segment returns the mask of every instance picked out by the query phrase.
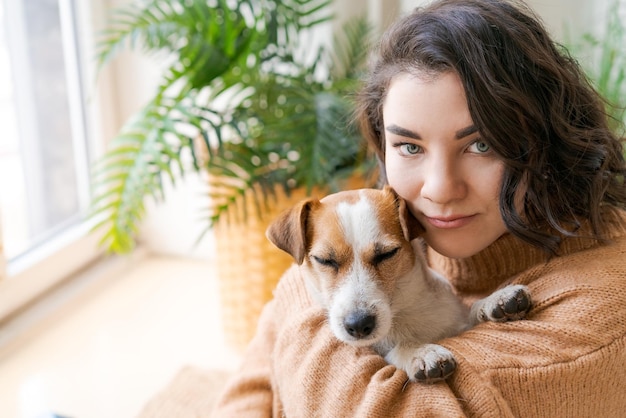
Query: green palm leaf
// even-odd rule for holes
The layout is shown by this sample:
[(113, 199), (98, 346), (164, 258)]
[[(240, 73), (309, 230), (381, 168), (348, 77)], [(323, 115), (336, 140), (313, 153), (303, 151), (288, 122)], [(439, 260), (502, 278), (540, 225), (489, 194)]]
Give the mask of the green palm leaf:
[(566, 35), (569, 50), (580, 60), (588, 76), (598, 91), (607, 100), (607, 112), (612, 118), (613, 127), (619, 134), (623, 134), (626, 128), (626, 25), (621, 17), (623, 15), (619, 0), (614, 0), (609, 7), (603, 33), (599, 36), (589, 32), (583, 34), (580, 39), (571, 39), (571, 35)]
[[(330, 70), (332, 60), (339, 60), (320, 46), (316, 60), (309, 64), (300, 61), (298, 50), (301, 32), (329, 19), (328, 0), (253, 0), (236, 2), (223, 0), (147, 0), (119, 10), (113, 15), (111, 26), (102, 36), (98, 57), (99, 66), (105, 65), (124, 47), (136, 48), (163, 58), (168, 64), (152, 101), (126, 124), (94, 171), (93, 216), (100, 220), (95, 228), (104, 230), (103, 244), (111, 251), (126, 252), (133, 248), (137, 226), (145, 213), (144, 200), (147, 196), (163, 200), (162, 174), (175, 181), (176, 172), (205, 170), (209, 173), (208, 228), (223, 218), (248, 216), (246, 201), (251, 198), (257, 213), (262, 213), (279, 188), (287, 192), (298, 186), (335, 186), (336, 181), (359, 165), (362, 155), (358, 137), (348, 121), (352, 109), (344, 96), (352, 87), (362, 54), (351, 48), (363, 48), (366, 30), (357, 26), (348, 35), (342, 54), (343, 74)], [(183, 166), (183, 156), (191, 154), (191, 167)]]

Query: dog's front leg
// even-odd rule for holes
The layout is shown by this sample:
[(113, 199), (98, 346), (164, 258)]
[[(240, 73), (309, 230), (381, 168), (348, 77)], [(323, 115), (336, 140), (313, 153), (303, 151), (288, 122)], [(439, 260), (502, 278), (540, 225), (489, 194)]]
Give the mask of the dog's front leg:
[(445, 379), (453, 373), (456, 368), (456, 362), (452, 353), (442, 346), (435, 344), (426, 344), (417, 347), (397, 345), (386, 354), (385, 360), (389, 363), (406, 372), (410, 380), (426, 383), (434, 383)]
[(525, 285), (509, 285), (496, 291), (489, 296), (474, 303), (470, 312), (470, 325), (473, 326), (478, 323), (487, 321), (500, 322), (523, 319), (531, 308), (531, 299), (530, 290)]

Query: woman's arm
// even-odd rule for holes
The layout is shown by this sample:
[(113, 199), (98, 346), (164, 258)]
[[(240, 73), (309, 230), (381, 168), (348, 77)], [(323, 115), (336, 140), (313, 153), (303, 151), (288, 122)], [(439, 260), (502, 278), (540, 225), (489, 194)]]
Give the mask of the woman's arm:
[(282, 413), (289, 417), (375, 417), (470, 416), (493, 417), (534, 416), (619, 416), (626, 408), (626, 401), (619, 392), (626, 384), (626, 349), (626, 295), (622, 246), (607, 259), (608, 252), (577, 259), (563, 258), (529, 272), (518, 279), (530, 286), (536, 303), (528, 319), (503, 324), (483, 323), (462, 335), (439, 342), (454, 353), (459, 365), (455, 374), (445, 382), (432, 385), (408, 383), (406, 374), (386, 364), (380, 356), (365, 348), (355, 348), (338, 341), (325, 323), (325, 314), (306, 298), (302, 281), (287, 277), (276, 294), (276, 303), (281, 312), (272, 361), (273, 388)]
[[(459, 399), (452, 386), (446, 383), (430, 385), (408, 383), (406, 374), (385, 362), (383, 358), (368, 348), (355, 348), (336, 339), (326, 324), (325, 313), (306, 298), (294, 298), (304, 289), (304, 283), (287, 279), (276, 294), (277, 302), (285, 311), (276, 342), (272, 366), (275, 382), (275, 396), (280, 399), (284, 416), (291, 417), (409, 417), (434, 416), (457, 417), (465, 416), (464, 399)], [(494, 399), (485, 403), (485, 417), (512, 417), (506, 406)], [(283, 299), (283, 295), (291, 296)]]
[(367, 348), (356, 348), (338, 341), (329, 330), (324, 312), (310, 300), (303, 279), (294, 268), (280, 282), (273, 300), (264, 311), (257, 334), (248, 351), (241, 370), (221, 401), (216, 417), (371, 417), (477, 416), (484, 417), (543, 416), (557, 417), (580, 416), (620, 416), (626, 409), (626, 399), (621, 392), (626, 385), (626, 294), (626, 242), (597, 251), (588, 251), (576, 257), (560, 257), (518, 276), (519, 283), (529, 285), (535, 303), (527, 320), (501, 324), (483, 323), (462, 335), (439, 342), (454, 353), (458, 363), (457, 371), (447, 381), (432, 385), (408, 383), (406, 374), (385, 363), (381, 357)]

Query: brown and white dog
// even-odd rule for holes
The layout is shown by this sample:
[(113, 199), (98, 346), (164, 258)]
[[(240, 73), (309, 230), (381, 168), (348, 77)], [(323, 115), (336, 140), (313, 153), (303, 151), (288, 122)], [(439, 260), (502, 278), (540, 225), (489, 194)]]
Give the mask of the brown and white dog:
[(309, 291), (328, 313), (328, 321), (332, 331), (338, 339), (354, 346), (371, 346), (391, 364), (405, 371), (412, 381), (435, 382), (446, 378), (455, 370), (456, 364), (452, 352), (432, 342), (458, 334), (481, 321), (503, 321), (523, 318), (530, 308), (530, 293), (524, 285), (510, 285), (475, 303), (470, 310), (465, 307), (453, 293), (447, 280), (428, 268), (420, 240), (415, 240), (424, 230), (391, 188), (386, 187), (382, 190), (364, 189), (341, 192), (329, 195), (320, 200), (310, 199), (301, 202), (275, 219), (267, 230), (267, 238), (281, 249), (292, 255), (307, 283)]

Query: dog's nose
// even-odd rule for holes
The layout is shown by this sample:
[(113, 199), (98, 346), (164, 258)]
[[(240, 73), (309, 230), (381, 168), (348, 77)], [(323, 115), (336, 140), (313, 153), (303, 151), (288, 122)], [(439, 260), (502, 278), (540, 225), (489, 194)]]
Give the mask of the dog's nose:
[(355, 338), (362, 338), (366, 337), (371, 334), (374, 329), (376, 325), (376, 317), (366, 312), (361, 311), (357, 311), (350, 314), (345, 318), (344, 322), (344, 326), (349, 335)]

